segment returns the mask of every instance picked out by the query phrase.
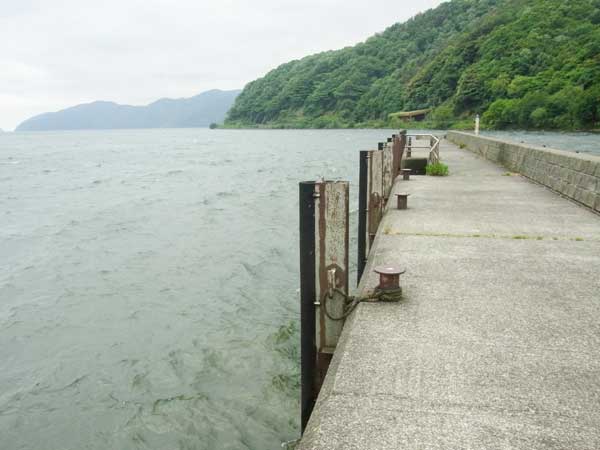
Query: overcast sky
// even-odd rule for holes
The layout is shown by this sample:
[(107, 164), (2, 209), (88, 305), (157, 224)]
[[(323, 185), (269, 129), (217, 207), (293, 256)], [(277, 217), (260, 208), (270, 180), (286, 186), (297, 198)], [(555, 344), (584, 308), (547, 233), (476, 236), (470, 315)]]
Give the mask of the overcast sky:
[(248, 82), (287, 61), (320, 51), (339, 48), (357, 43), (395, 23), (439, 4), (440, 0), (407, 1), (387, 0), (138, 0), (0, 0), (0, 128), (11, 131), (20, 122), (33, 115), (96, 100), (108, 100), (130, 104), (146, 104), (162, 97), (188, 97), (213, 88), (228, 89), (241, 88)]

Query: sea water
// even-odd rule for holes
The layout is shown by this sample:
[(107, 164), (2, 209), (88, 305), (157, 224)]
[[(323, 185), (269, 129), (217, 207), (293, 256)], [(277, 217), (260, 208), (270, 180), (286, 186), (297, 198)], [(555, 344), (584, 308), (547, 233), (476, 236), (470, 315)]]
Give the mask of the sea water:
[[(299, 437), (299, 354), (298, 181), (342, 178), (351, 181), (351, 257), (355, 256), (358, 150), (375, 148), (392, 130), (260, 131), (188, 129), (15, 133), (0, 134), (0, 448), (37, 450), (128, 449), (246, 449), (261, 450), (278, 449), (281, 442)], [(588, 136), (564, 138), (565, 147), (598, 148), (598, 136)], [(547, 143), (555, 145), (561, 135), (554, 135)]]

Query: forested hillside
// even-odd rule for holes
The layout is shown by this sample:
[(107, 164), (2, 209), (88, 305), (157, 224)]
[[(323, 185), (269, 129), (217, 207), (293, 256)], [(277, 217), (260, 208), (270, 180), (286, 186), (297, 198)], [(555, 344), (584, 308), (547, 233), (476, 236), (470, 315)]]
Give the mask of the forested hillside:
[(356, 46), (309, 56), (283, 65), (247, 85), (229, 112), (227, 122), (229, 126), (335, 127), (394, 125), (387, 116), (393, 112), (433, 107), (429, 125), (443, 127), (451, 126), (478, 113), (483, 115), (483, 125), (492, 128), (598, 128), (600, 119), (600, 0), (453, 0), (401, 24), (396, 24)]

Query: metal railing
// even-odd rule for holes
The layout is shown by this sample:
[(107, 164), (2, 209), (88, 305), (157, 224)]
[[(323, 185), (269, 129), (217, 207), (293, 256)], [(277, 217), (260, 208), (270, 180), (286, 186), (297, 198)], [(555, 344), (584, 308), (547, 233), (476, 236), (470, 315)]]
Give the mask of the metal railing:
[[(407, 156), (411, 156), (411, 151), (414, 149), (429, 149), (428, 164), (437, 164), (440, 160), (439, 150), (440, 142), (439, 138), (437, 136), (430, 134), (412, 134), (407, 136), (408, 140), (407, 149)], [(416, 141), (429, 139), (429, 145), (422, 146), (416, 145), (412, 145), (413, 138)]]

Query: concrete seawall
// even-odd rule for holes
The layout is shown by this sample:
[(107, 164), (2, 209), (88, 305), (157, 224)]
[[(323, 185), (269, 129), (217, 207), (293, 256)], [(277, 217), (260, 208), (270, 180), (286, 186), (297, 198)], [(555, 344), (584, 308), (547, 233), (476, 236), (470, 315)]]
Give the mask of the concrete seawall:
[(575, 153), (508, 142), (461, 132), (450, 131), (447, 135), (448, 140), (505, 167), (511, 171), (519, 173), (549, 188), (600, 213), (600, 157)]

